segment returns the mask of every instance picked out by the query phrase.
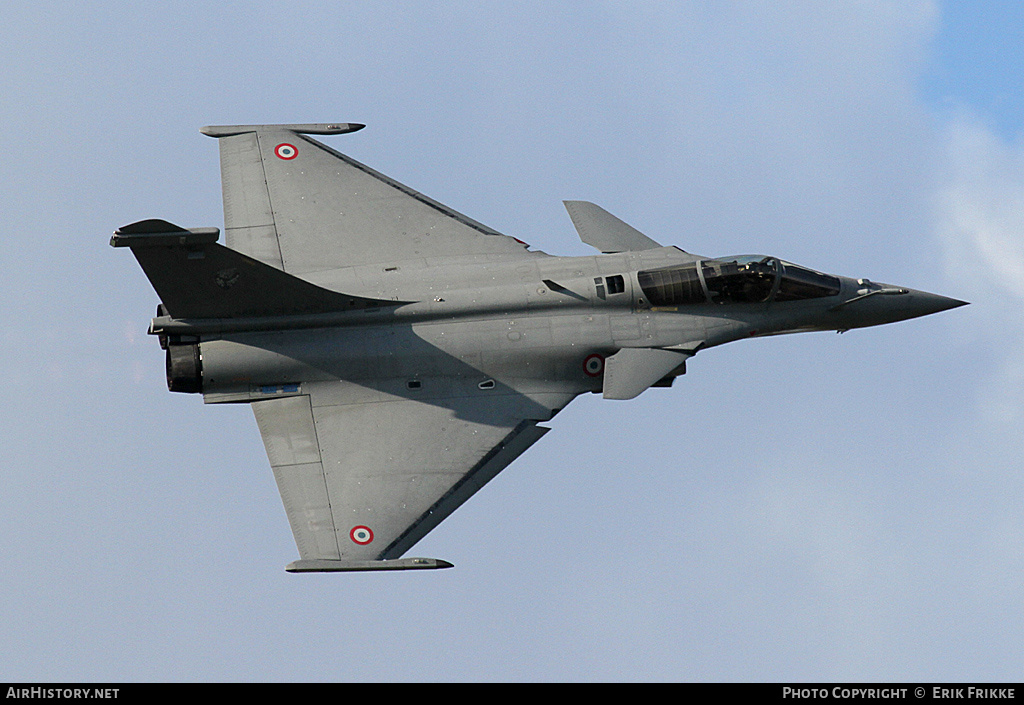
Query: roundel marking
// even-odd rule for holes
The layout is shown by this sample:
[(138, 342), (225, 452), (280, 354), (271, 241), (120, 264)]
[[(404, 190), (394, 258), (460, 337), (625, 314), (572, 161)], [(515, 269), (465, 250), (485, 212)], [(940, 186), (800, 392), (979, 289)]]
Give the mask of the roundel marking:
[(373, 532), (369, 527), (361, 525), (352, 528), (350, 532), (350, 537), (353, 542), (360, 545), (367, 545), (373, 541)]
[(294, 159), (297, 155), (297, 149), (293, 144), (283, 143), (276, 146), (274, 150), (275, 155), (281, 159), (286, 160)]
[(583, 366), (584, 372), (589, 376), (596, 377), (602, 374), (604, 367), (604, 357), (598, 354), (591, 354), (584, 359)]

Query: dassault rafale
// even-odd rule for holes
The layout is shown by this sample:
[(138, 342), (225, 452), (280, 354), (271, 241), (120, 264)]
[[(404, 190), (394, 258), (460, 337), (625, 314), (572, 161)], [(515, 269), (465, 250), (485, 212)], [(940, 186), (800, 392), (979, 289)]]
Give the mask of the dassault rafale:
[(218, 244), (219, 228), (183, 228), (162, 220), (144, 220), (117, 229), (110, 245), (130, 248), (161, 300), (149, 329), (166, 351), (166, 381), (171, 392), (200, 393), (206, 403), (248, 403), (252, 407), (301, 558), (286, 566), (291, 573), (451, 568), (440, 559), (402, 557), (425, 535), (551, 429), (543, 425), (581, 393), (601, 393), (605, 399), (629, 400), (651, 387), (669, 387), (686, 369), (686, 360), (703, 350), (740, 339), (806, 331), (845, 330), (899, 321), (962, 306), (965, 302), (899, 286), (826, 274), (771, 256), (704, 257), (656, 242), (590, 201), (564, 201), (580, 238), (599, 253), (581, 257), (549, 256), (441, 204), (307, 136), (352, 133), (363, 124), (317, 124), (209, 126), (200, 131), (219, 140), (226, 246)]

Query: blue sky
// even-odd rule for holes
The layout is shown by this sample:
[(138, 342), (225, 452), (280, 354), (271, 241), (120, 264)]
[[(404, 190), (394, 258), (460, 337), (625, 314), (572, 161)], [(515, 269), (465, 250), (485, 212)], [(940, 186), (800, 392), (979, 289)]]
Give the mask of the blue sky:
[[(1022, 669), (1024, 532), (1022, 517), (1024, 226), (1021, 11), (1015, 3), (864, 2), (852, 3), (352, 3), (222, 4), (46, 3), (0, 9), (10, 39), (0, 50), (3, 175), (0, 363), (6, 372), (0, 516), (0, 679), (35, 680), (1018, 680)], [(551, 254), (585, 254), (560, 200), (592, 199), (658, 241), (710, 256), (762, 251), (826, 271), (925, 289), (973, 302), (965, 309), (871, 330), (747, 341), (701, 353), (672, 390), (651, 390), (630, 403), (581, 397), (554, 420), (552, 432), (413, 549), (455, 562), (455, 570), (399, 575), (287, 575), (282, 568), (297, 555), (251, 412), (165, 392), (161, 350), (144, 332), (157, 300), (132, 258), (106, 245), (113, 228), (149, 216), (191, 226), (222, 225), (217, 144), (197, 131), (207, 123), (337, 121), (366, 122), (368, 129), (327, 143), (443, 202)]]
[(1011, 141), (1019, 135), (1024, 113), (1024, 100), (1013, 75), (1013, 68), (1024, 62), (1024, 47), (1019, 40), (1021, 29), (1024, 25), (1024, 8), (1018, 3), (1002, 1), (989, 3), (946, 3), (941, 8), (941, 22), (931, 48), (932, 55), (927, 72), (922, 76), (923, 96), (937, 107), (954, 108), (969, 108), (990, 123), (1002, 138)]

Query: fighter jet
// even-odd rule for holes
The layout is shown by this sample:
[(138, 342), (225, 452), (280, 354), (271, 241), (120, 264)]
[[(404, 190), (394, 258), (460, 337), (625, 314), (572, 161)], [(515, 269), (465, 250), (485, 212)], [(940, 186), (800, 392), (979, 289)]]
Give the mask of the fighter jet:
[(581, 239), (600, 253), (582, 257), (549, 256), (467, 217), (307, 136), (352, 133), (363, 124), (317, 124), (210, 126), (200, 132), (219, 140), (227, 247), (220, 245), (218, 228), (183, 228), (162, 220), (143, 220), (116, 230), (110, 245), (130, 248), (161, 300), (149, 329), (166, 351), (167, 385), (172, 392), (200, 393), (207, 404), (246, 403), (252, 407), (301, 557), (286, 567), (290, 573), (448, 568), (453, 564), (434, 558), (402, 558), (419, 540), (551, 429), (543, 425), (580, 394), (598, 393), (611, 400), (630, 400), (651, 387), (669, 387), (697, 352), (740, 339), (806, 331), (845, 330), (899, 321), (962, 306), (965, 302), (909, 288), (826, 274), (770, 256), (703, 257), (654, 241), (592, 202), (564, 201)]

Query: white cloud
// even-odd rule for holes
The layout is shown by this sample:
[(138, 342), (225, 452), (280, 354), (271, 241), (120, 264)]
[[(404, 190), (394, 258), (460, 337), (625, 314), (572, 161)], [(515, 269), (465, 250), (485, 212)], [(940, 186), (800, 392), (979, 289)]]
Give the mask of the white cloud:
[(1024, 435), (1024, 321), (1019, 310), (1024, 295), (1024, 141), (1007, 142), (999, 137), (977, 117), (962, 113), (951, 120), (945, 132), (945, 164), (936, 192), (934, 215), (936, 232), (944, 249), (948, 276), (960, 283), (960, 289), (975, 304), (968, 325), (976, 328), (964, 332), (974, 341), (973, 351), (979, 361), (991, 355), (994, 370), (978, 392), (979, 417), (1003, 438), (1020, 442)]
[(947, 169), (937, 194), (936, 211), (937, 231), (945, 247), (950, 274), (958, 278), (970, 275), (969, 284), (981, 299), (1008, 294), (1017, 299), (1024, 298), (1024, 143), (1007, 144), (977, 119), (960, 115), (946, 128)]

